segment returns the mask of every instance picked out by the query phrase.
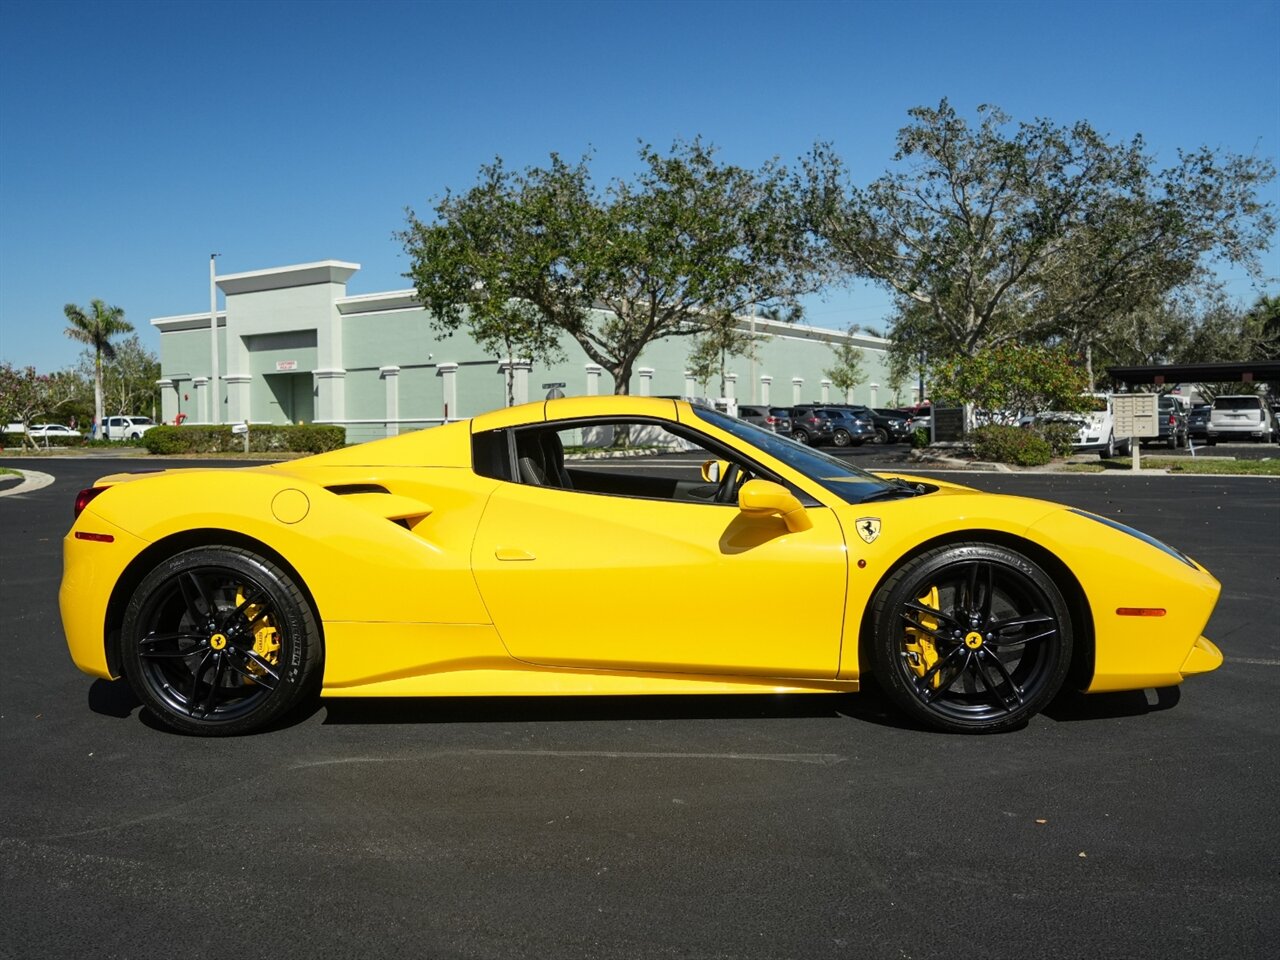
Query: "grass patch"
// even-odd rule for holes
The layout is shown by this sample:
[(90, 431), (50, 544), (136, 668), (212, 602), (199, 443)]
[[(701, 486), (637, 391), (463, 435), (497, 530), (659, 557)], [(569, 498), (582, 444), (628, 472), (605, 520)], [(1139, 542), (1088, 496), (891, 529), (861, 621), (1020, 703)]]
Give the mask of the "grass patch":
[[(1280, 476), (1280, 459), (1245, 460), (1180, 457), (1176, 458), (1166, 457), (1143, 456), (1140, 463), (1143, 468), (1164, 469), (1170, 472), (1201, 475), (1235, 475)], [(1129, 470), (1132, 466), (1131, 458), (1117, 458), (1101, 461), (1098, 465), (1088, 464), (1069, 465), (1065, 469), (1074, 472), (1086, 472), (1095, 473), (1107, 470)]]
[(19, 476), (23, 475), (19, 471), (8, 468), (0, 467), (0, 476)]

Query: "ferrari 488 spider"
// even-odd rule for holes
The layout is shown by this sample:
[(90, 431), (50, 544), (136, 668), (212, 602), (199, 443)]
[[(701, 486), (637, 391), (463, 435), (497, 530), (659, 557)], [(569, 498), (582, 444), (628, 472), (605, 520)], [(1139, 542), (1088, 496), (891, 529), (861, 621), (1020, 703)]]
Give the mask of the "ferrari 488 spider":
[[(997, 731), (1022, 725), (1067, 685), (1092, 693), (1169, 685), (1219, 666), (1222, 654), (1202, 634), (1219, 594), (1219, 583), (1192, 559), (1136, 530), (1080, 510), (908, 476), (876, 475), (716, 411), (657, 398), (585, 397), (545, 401), (287, 463), (238, 469), (201, 469), (106, 477), (77, 497), (75, 522), (67, 537), (60, 606), (71, 655), (82, 671), (103, 678), (125, 677), (147, 707), (172, 728), (198, 734), (233, 734), (261, 728), (310, 696), (431, 696), (854, 691), (869, 674), (914, 721), (949, 731)], [(803, 585), (804, 603), (793, 603), (777, 584)]]

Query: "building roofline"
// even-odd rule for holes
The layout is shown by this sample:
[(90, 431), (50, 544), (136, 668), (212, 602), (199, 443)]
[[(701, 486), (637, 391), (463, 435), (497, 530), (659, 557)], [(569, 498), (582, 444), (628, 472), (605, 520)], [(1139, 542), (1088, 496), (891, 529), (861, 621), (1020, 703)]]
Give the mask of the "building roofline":
[[(151, 325), (164, 332), (198, 329), (209, 329), (209, 312), (206, 312), (154, 318), (149, 321)], [(217, 311), (218, 327), (225, 327), (227, 320), (226, 310)]]
[(360, 264), (336, 260), (320, 261), (225, 275), (215, 278), (217, 285), (227, 295), (328, 283), (344, 284), (360, 268)]

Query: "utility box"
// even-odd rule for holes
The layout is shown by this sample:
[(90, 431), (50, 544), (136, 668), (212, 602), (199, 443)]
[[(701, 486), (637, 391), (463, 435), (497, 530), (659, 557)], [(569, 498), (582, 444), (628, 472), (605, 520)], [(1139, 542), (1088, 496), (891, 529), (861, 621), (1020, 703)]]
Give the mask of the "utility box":
[(1158, 411), (1158, 397), (1154, 394), (1117, 394), (1112, 397), (1114, 424), (1114, 435), (1118, 438), (1128, 437), (1134, 439), (1159, 436)]

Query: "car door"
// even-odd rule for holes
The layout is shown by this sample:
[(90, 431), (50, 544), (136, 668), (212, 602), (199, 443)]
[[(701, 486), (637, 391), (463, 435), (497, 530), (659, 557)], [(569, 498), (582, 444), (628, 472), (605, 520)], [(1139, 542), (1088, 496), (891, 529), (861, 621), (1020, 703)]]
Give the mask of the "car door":
[[(639, 467), (613, 467), (590, 461), (568, 471), (565, 487), (526, 482), (504, 482), (492, 493), (478, 528), (472, 552), (473, 569), (486, 606), (510, 654), (536, 664), (639, 671), (833, 678), (838, 668), (848, 560), (840, 527), (830, 508), (808, 507), (812, 528), (792, 534), (779, 517), (748, 517), (732, 504), (697, 498), (699, 453), (685, 454), (688, 468), (670, 467), (672, 477), (684, 468), (694, 480), (671, 483), (666, 492)], [(805, 583), (802, 593), (772, 589), (781, 583)]]

